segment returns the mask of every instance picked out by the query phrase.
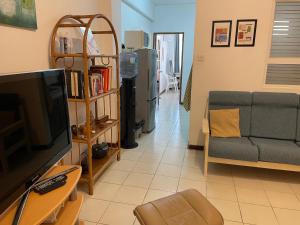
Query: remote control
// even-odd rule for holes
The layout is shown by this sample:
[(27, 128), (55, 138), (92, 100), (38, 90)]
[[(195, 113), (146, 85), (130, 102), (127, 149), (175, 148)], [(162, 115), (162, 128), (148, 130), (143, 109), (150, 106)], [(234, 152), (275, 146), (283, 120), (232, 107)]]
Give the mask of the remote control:
[(34, 191), (40, 194), (45, 194), (64, 185), (66, 182), (67, 176), (65, 175), (60, 175), (56, 177), (47, 181), (41, 184), (37, 185), (34, 187)]

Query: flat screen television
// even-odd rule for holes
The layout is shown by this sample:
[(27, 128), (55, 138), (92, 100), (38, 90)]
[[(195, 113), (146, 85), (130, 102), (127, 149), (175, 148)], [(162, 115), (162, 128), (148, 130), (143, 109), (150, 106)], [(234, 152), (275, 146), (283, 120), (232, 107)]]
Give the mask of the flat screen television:
[(57, 70), (51, 70), (25, 73), (1, 75), (0, 78), (0, 215), (14, 202), (32, 186), (37, 180), (71, 149), (71, 140), (67, 99), (64, 70), (59, 69)]

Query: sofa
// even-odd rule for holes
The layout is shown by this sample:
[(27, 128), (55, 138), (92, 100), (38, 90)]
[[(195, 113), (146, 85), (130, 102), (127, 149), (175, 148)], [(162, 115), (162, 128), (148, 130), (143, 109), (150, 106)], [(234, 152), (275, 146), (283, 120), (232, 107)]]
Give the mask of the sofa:
[[(202, 130), (205, 138), (204, 149), (204, 174), (207, 175), (208, 163), (216, 163), (236, 165), (253, 167), (274, 169), (300, 172), (300, 109), (299, 96), (294, 93), (247, 92), (233, 91), (210, 91), (209, 96), (207, 110), (202, 126)], [(239, 108), (239, 124), (241, 137), (224, 138), (220, 137), (212, 137), (210, 131), (209, 114), (209, 110), (224, 109), (235, 109)]]

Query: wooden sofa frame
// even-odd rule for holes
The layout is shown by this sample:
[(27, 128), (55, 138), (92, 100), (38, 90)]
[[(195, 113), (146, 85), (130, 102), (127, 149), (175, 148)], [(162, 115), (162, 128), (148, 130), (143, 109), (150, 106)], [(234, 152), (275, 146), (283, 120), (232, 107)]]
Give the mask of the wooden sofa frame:
[(208, 170), (208, 163), (216, 163), (234, 165), (251, 167), (262, 168), (280, 170), (298, 172), (300, 172), (300, 166), (290, 164), (286, 164), (267, 162), (260, 161), (256, 162), (247, 161), (230, 159), (221, 158), (213, 157), (209, 156), (208, 151), (209, 153), (209, 142), (210, 132), (209, 123), (207, 117), (203, 119), (202, 126), (202, 131), (204, 135), (204, 175), (207, 176)]

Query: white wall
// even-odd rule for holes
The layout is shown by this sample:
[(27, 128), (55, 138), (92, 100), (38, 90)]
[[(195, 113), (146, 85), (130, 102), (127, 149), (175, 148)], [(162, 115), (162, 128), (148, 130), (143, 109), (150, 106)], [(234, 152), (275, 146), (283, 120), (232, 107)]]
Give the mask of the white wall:
[[(189, 143), (193, 145), (203, 144), (202, 139), (201, 125), (209, 90), (242, 90), (246, 91), (269, 90), (278, 91), (278, 89), (268, 89), (264, 84), (266, 68), (266, 63), (268, 58), (272, 29), (272, 23), (274, 15), (275, 0), (228, 0), (224, 1), (216, 0), (197, 0), (197, 7), (196, 25), (195, 36), (195, 45), (194, 62), (192, 86), (192, 98), (190, 122)], [(234, 47), (234, 39), (237, 19), (252, 19), (258, 19), (256, 42), (255, 47)], [(211, 25), (213, 20), (226, 20), (231, 19), (233, 20), (231, 48), (210, 48), (211, 34)]]
[(154, 18), (153, 15), (154, 5), (153, 5), (151, 0), (140, 0), (136, 1), (130, 0), (123, 0), (121, 4), (121, 14), (122, 20), (121, 29), (122, 35), (121, 39), (124, 44), (124, 32), (130, 30), (142, 30), (148, 33), (149, 33), (150, 41), (150, 46), (152, 46), (152, 23)]
[(186, 4), (174, 4), (160, 5), (156, 5), (154, 12), (155, 12), (153, 28), (153, 32), (184, 32), (184, 47), (183, 66), (182, 89), (182, 99), (183, 99), (186, 87), (187, 82), (191, 67), (193, 58), (194, 40), (195, 16), (195, 3), (188, 3)]
[(110, 0), (88, 0), (89, 4), (84, 0), (53, 0), (49, 1), (41, 0), (36, 0), (36, 11), (37, 15), (38, 29), (35, 31), (28, 30), (0, 25), (0, 31), (1, 35), (0, 48), (1, 49), (0, 60), (1, 65), (0, 69), (0, 73), (37, 70), (49, 68), (49, 52), (48, 52), (50, 40), (50, 36), (53, 28), (58, 19), (64, 15), (69, 14), (88, 14), (101, 13), (111, 16)]

